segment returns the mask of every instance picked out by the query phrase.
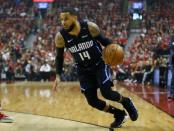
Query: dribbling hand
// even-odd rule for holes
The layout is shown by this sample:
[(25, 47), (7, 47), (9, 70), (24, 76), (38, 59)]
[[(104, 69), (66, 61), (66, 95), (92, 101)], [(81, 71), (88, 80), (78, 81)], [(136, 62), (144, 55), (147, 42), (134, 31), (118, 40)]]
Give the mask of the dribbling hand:
[(54, 82), (52, 90), (55, 92), (57, 92), (57, 88), (60, 83), (60, 76), (56, 75), (56, 78)]

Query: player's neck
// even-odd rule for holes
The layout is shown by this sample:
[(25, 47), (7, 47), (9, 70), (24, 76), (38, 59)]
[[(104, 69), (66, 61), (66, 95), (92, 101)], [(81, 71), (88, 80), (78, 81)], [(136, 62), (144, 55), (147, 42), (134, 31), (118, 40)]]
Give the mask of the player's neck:
[(68, 32), (72, 35), (78, 36), (78, 35), (80, 32), (81, 27), (80, 29), (80, 23), (77, 21), (75, 24), (74, 29), (73, 27), (72, 31)]

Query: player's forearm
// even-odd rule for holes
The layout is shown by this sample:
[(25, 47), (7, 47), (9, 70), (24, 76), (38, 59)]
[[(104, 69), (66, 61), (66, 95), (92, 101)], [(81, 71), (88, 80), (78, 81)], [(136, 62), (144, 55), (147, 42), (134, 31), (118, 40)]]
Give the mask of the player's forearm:
[(61, 73), (62, 73), (63, 63), (63, 58), (64, 48), (57, 48), (56, 51), (57, 51), (56, 60), (55, 59), (56, 63), (56, 75), (60, 77)]
[(94, 38), (102, 44), (102, 45), (106, 47), (108, 45), (113, 43), (111, 39), (108, 38), (101, 34), (98, 35)]

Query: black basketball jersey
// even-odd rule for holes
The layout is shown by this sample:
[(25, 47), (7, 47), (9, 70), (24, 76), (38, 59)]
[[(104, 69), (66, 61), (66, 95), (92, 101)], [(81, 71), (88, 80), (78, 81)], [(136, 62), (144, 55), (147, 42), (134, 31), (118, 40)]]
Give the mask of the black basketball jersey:
[(75, 61), (79, 67), (90, 67), (92, 65), (97, 63), (102, 60), (102, 50), (101, 46), (91, 35), (88, 29), (88, 27), (87, 22), (81, 22), (80, 24), (81, 28), (80, 33), (76, 36), (70, 34), (65, 30), (63, 29), (59, 32), (61, 33), (63, 37), (65, 42), (65, 46), (71, 53), (75, 60)]

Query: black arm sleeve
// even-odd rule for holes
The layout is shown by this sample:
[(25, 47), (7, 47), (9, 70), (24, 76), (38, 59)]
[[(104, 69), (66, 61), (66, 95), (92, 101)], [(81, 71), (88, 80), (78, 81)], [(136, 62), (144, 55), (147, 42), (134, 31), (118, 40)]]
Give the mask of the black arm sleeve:
[(56, 53), (57, 51), (56, 57), (56, 61), (55, 59), (56, 63), (56, 74), (57, 74), (61, 75), (63, 66), (63, 62), (64, 58), (63, 59), (64, 48), (56, 48)]
[(108, 45), (112, 43), (112, 39), (111, 41), (110, 39), (105, 37), (105, 36), (100, 33), (99, 35), (94, 38), (95, 39), (101, 43), (102, 45), (106, 47)]

